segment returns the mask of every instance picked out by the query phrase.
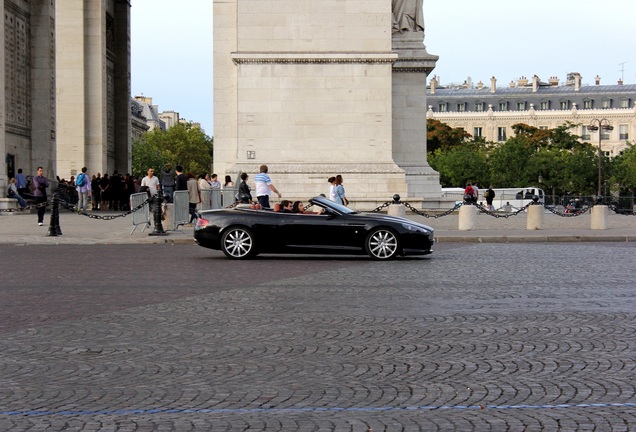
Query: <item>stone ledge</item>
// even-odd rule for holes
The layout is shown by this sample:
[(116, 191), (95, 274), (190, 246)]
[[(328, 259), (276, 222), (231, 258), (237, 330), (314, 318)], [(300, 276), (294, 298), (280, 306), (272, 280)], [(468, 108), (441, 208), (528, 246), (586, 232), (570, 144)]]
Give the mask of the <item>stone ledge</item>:
[(274, 52), (269, 53), (257, 52), (236, 52), (231, 54), (232, 61), (237, 64), (248, 63), (394, 63), (398, 58), (398, 54), (390, 52), (364, 53), (355, 52), (349, 53), (335, 52), (313, 53), (296, 53)]

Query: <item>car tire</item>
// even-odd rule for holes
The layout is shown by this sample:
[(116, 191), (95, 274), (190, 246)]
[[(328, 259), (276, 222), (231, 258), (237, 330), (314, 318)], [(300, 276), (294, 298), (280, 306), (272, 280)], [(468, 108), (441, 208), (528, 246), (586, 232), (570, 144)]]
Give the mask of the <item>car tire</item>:
[(384, 228), (378, 228), (369, 233), (365, 241), (365, 248), (370, 257), (377, 260), (389, 260), (395, 258), (400, 250), (400, 243), (396, 234), (391, 230)]
[(221, 238), (221, 249), (228, 258), (235, 259), (246, 259), (252, 257), (255, 253), (255, 246), (254, 237), (250, 230), (244, 227), (237, 226), (228, 228), (223, 234)]

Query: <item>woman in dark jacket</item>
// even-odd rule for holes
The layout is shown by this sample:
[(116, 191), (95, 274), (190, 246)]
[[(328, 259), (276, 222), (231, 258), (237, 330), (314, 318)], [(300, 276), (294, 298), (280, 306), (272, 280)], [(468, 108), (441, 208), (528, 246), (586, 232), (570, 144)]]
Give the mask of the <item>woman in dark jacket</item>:
[(248, 177), (249, 177), (247, 173), (242, 173), (240, 177), (241, 181), (238, 188), (237, 198), (240, 203), (244, 204), (248, 204), (252, 202), (251, 189), (247, 182)]

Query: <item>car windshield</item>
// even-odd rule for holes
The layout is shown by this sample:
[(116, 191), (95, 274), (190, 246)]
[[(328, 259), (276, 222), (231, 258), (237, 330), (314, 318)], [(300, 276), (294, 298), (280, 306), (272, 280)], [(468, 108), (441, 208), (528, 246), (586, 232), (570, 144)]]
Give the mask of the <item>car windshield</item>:
[(320, 207), (333, 209), (342, 214), (355, 214), (360, 212), (349, 208), (345, 206), (332, 201), (326, 198), (320, 197), (316, 197), (312, 199), (311, 198), (310, 202), (315, 205)]

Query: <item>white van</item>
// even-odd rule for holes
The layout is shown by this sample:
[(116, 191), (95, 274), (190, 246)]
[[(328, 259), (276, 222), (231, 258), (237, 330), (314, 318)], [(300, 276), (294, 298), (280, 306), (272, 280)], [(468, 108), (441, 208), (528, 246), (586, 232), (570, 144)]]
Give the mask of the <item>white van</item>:
[[(545, 203), (545, 194), (542, 189), (534, 186), (520, 188), (493, 188), (495, 195), (493, 202), (494, 210), (507, 211), (516, 211), (530, 203), (535, 195), (538, 196), (538, 203)], [(456, 202), (462, 202), (463, 198), (464, 188), (442, 188), (442, 199), (452, 200)], [(483, 195), (487, 188), (480, 188), (478, 202), (485, 205), (486, 201)]]

